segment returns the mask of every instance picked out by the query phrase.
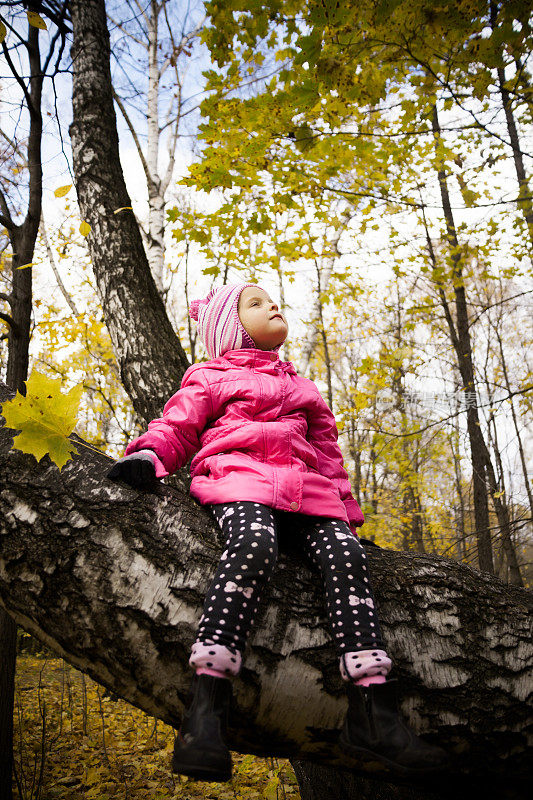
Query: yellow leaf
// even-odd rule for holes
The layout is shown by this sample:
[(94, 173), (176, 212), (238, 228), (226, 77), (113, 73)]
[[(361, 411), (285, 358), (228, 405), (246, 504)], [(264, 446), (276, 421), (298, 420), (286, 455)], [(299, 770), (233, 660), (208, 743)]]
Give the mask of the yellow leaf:
[(27, 393), (25, 397), (18, 392), (14, 398), (3, 405), (2, 411), (8, 427), (22, 432), (15, 437), (14, 448), (33, 455), (39, 462), (47, 453), (56, 465), (61, 469), (77, 450), (68, 438), (76, 423), (79, 403), (83, 389), (81, 384), (75, 387), (66, 394), (60, 392), (61, 378), (53, 379), (34, 371), (26, 383)]
[(25, 269), (29, 268), (33, 266), (33, 262), (31, 262), (24, 265), (22, 265), (16, 268), (18, 270)]
[(58, 198), (65, 196), (70, 190), (72, 188), (72, 184), (62, 186), (56, 189), (54, 192), (55, 197)]
[(121, 212), (128, 210), (133, 210), (132, 207), (121, 207), (117, 209), (112, 213), (115, 215)]
[(38, 13), (30, 11), (27, 12), (28, 23), (32, 26), (43, 30), (47, 30), (47, 26), (46, 23)]
[(4, 41), (6, 37), (7, 33), (7, 30), (3, 22), (0, 21), (0, 43)]
[(90, 224), (85, 221), (82, 221), (80, 225), (79, 230), (80, 234), (85, 237), (91, 232), (91, 228)]
[(269, 781), (263, 791), (263, 797), (266, 800), (276, 800), (277, 796), (277, 790), (279, 783), (279, 775), (274, 775)]

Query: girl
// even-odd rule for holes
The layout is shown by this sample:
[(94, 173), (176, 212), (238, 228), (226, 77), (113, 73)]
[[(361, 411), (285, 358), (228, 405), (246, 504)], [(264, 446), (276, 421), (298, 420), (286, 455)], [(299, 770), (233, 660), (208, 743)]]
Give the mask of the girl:
[(297, 375), (291, 362), (281, 362), (277, 352), (289, 333), (286, 319), (264, 290), (252, 283), (226, 285), (191, 303), (190, 316), (198, 322), (198, 333), (212, 360), (192, 365), (184, 375), (180, 390), (166, 403), (162, 418), (150, 422), (147, 432), (131, 442), (108, 476), (144, 489), (183, 466), (193, 454), (191, 494), (212, 510), (227, 542), (207, 596), (189, 663), (195, 670), (188, 707), (174, 746), (173, 770), (200, 780), (223, 781), (231, 778), (231, 756), (224, 740), (231, 694), (231, 679), (237, 675), (259, 602), (276, 564), (278, 526), (290, 521), (291, 532), (318, 567), (326, 593), (330, 623), (350, 706), (339, 741), (348, 754), (377, 761), (399, 773), (425, 772), (444, 766), (445, 752), (420, 740), (401, 720), (397, 711), (397, 680), (386, 680), (392, 665), (383, 644), (364, 550), (356, 530), (365, 520), (353, 496), (339, 446), (335, 418), (313, 382)]

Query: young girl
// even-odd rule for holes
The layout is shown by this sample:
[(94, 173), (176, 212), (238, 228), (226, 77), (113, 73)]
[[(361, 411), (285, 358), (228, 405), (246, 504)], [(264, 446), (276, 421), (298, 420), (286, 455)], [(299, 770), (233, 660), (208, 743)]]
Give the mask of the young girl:
[(292, 363), (279, 360), (278, 351), (288, 334), (287, 320), (265, 291), (254, 283), (224, 285), (190, 304), (190, 316), (198, 322), (198, 333), (212, 360), (192, 365), (183, 377), (180, 390), (166, 403), (162, 418), (151, 421), (147, 432), (131, 442), (108, 476), (144, 489), (183, 466), (193, 454), (191, 494), (212, 510), (225, 538), (225, 548), (208, 592), (189, 663), (195, 670), (189, 703), (174, 747), (173, 770), (200, 780), (223, 781), (231, 778), (231, 755), (224, 741), (231, 693), (231, 679), (237, 676), (259, 602), (276, 565), (278, 526), (290, 520), (292, 537), (297, 537), (321, 573), (326, 595), (330, 623), (350, 706), (339, 741), (345, 750), (360, 758), (370, 758), (401, 774), (434, 770), (444, 765), (445, 752), (422, 741), (402, 722), (397, 711), (397, 680), (386, 680), (392, 665), (382, 640), (365, 554), (357, 533), (364, 520), (344, 468), (334, 416), (312, 381), (297, 375)]

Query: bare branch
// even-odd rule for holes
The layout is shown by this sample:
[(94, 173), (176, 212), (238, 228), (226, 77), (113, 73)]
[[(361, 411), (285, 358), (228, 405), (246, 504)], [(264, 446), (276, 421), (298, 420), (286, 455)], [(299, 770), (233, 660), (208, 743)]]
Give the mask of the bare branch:
[(46, 253), (58, 285), (67, 303), (75, 316), (78, 317), (79, 313), (75, 304), (67, 290), (62, 280), (56, 265), (52, 250), (50, 246), (42, 213), (40, 222), (41, 234), (45, 245)]
[(39, 46), (39, 30), (31, 25), (28, 35), (27, 47), (30, 70), (30, 98), (29, 102), (30, 122), (30, 127), (27, 150), (27, 156), (29, 175), (29, 192), (28, 209), (24, 223), (28, 232), (32, 230), (33, 242), (37, 235), (42, 203), (42, 157), (41, 153), (42, 139), (42, 120), (41, 103), (44, 74), (41, 69), (41, 64)]
[(0, 136), (12, 147), (14, 151), (17, 155), (21, 156), (18, 144), (12, 139), (1, 129), (0, 130)]
[(11, 220), (7, 219), (4, 215), (0, 214), (0, 224), (4, 225), (5, 228), (9, 230), (14, 230), (16, 226)]
[(469, 324), (469, 327), (472, 327), (480, 318), (484, 313), (488, 312), (491, 308), (502, 305), (512, 300), (525, 295), (529, 294), (533, 292), (533, 290), (527, 290), (516, 294), (509, 297), (505, 297), (498, 301), (491, 304), (484, 305), (480, 311), (472, 320)]
[(113, 88), (113, 97), (119, 108), (129, 129), (137, 149), (137, 151), (143, 167), (147, 181), (150, 185), (153, 184), (153, 180), (136, 132), (122, 101)]
[(2, 224), (10, 231), (14, 230), (17, 227), (13, 220), (4, 194), (0, 188), (0, 208), (1, 212), (0, 217), (0, 223)]
[(2, 312), (0, 312), (0, 319), (7, 323), (14, 332), (17, 328), (17, 326), (13, 318), (9, 314)]
[(6, 27), (7, 28), (18, 38), (21, 44), (25, 44), (25, 41), (16, 29), (9, 23), (8, 19), (0, 15), (0, 21), (2, 21)]
[(159, 75), (162, 76), (168, 67), (177, 56), (182, 53), (188, 43), (200, 33), (208, 17), (204, 16), (203, 20), (191, 31), (182, 35), (180, 43), (176, 45), (167, 12), (167, 7), (165, 3), (163, 10), (168, 31), (172, 46), (173, 55), (167, 58), (160, 67)]
[(148, 51), (148, 46), (145, 41), (138, 38), (130, 32), (125, 29), (123, 25), (111, 17), (112, 16), (107, 12), (107, 18), (113, 25), (124, 33), (124, 35), (131, 39), (137, 44), (143, 47)]
[(144, 10), (138, 1), (139, 0), (133, 0), (138, 9), (140, 13), (144, 19), (147, 25), (149, 24), (149, 21)]
[[(8, 49), (4, 41), (2, 43), (2, 47), (6, 61), (15, 79), (20, 86), (22, 90), (28, 106), (30, 113), (34, 110), (31, 98), (27, 88), (24, 82), (18, 73), (14, 64), (12, 60)], [(25, 42), (26, 46), (28, 44)]]

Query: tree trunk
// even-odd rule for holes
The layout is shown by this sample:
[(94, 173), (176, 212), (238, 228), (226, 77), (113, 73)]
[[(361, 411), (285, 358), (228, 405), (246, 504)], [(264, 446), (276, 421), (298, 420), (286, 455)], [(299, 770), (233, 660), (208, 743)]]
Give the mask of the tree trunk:
[(163, 298), (164, 293), (163, 280), (164, 256), (164, 211), (165, 203), (160, 191), (161, 183), (159, 176), (159, 141), (160, 137), (159, 114), (159, 83), (160, 79), (158, 61), (158, 48), (159, 42), (158, 31), (159, 13), (157, 0), (151, 0), (147, 15), (148, 53), (148, 84), (147, 107), (147, 164), (150, 175), (148, 183), (149, 206), (148, 217), (148, 234), (147, 255), (152, 274), (159, 292)]
[[(478, 558), (480, 569), (494, 573), (493, 555), (490, 534), (485, 452), (486, 447), (480, 425), (477, 398), (466, 293), (462, 273), (462, 259), (448, 191), (446, 174), (443, 163), (439, 163), (437, 171), (451, 260), (453, 265), (452, 273), (456, 315), (455, 326), (447, 308), (445, 308), (446, 315), (462, 381), (466, 404), (467, 426), (470, 446), (473, 477), (474, 507), (478, 548)], [(437, 147), (441, 134), (437, 110), (435, 105), (432, 120), (432, 126)], [(441, 291), (441, 301), (445, 294)]]
[(333, 404), (332, 375), (331, 362), (328, 345), (327, 334), (325, 328), (323, 310), (322, 295), (323, 289), (321, 285), (321, 271), (317, 258), (315, 260), (317, 275), (317, 300), (316, 304), (318, 308), (320, 328), (320, 334), (324, 350), (324, 361), (326, 369), (327, 390), (328, 398), (328, 406), (334, 413)]
[[(517, 128), (513, 112), (511, 96), (506, 84), (505, 67), (498, 67), (496, 71), (503, 105), (510, 142), (513, 153), (513, 158), (519, 189), (517, 204), (524, 217), (527, 226), (530, 243), (533, 244), (533, 206), (531, 202), (531, 197)], [(493, 32), (497, 27), (498, 3), (491, 0), (490, 5), (490, 21)]]
[(496, 326), (493, 326), (498, 342), (502, 372), (509, 397), (510, 408), (517, 441), (523, 478), (528, 497), (530, 514), (533, 523), (533, 494), (526, 461), (522, 439), (522, 435), (518, 426), (518, 422), (512, 393), (512, 389), (509, 377), (504, 349), (502, 336)]
[(518, 207), (522, 212), (527, 226), (530, 242), (533, 246), (533, 206), (531, 202), (531, 196), (515, 121), (512, 109), (510, 95), (506, 87), (505, 69), (501, 68), (497, 70), (500, 89), (511, 145), (513, 152), (513, 157), (517, 179), (519, 187), (519, 193), (517, 203)]
[(16, 662), (17, 625), (11, 617), (4, 609), (0, 607), (0, 641), (1, 645), (0, 654), (0, 800), (11, 800), (12, 794), (13, 748), (13, 721), (14, 681)]
[[(191, 675), (188, 660), (210, 578), (222, 548), (209, 515), (187, 493), (162, 485), (153, 493), (141, 493), (104, 479), (111, 460), (77, 443), (80, 453), (60, 471), (45, 458), (37, 464), (32, 457), (10, 450), (10, 431), (0, 429), (0, 601), (18, 623), (79, 669), (143, 710), (177, 727)], [(439, 787), (451, 786), (453, 774), (460, 777), (462, 787), (497, 789), (505, 798), (531, 776), (530, 713), (527, 704), (532, 672), (531, 593), (445, 558), (368, 548), (368, 556), (386, 644), (402, 687), (402, 712), (416, 730), (446, 748), (453, 759), (450, 774), (438, 778)], [(346, 707), (337, 660), (331, 641), (320, 578), (301, 563), (288, 535), (283, 538), (278, 567), (263, 602), (246, 653), (245, 664), (235, 684), (235, 705), (229, 737), (231, 749), (266, 756), (287, 757), (328, 767), (357, 769), (335, 745)]]
[(77, 194), (82, 217), (92, 226), (88, 241), (96, 281), (107, 325), (120, 369), (122, 381), (140, 418), (147, 421), (159, 416), (162, 402), (177, 390), (184, 372), (189, 365), (185, 352), (172, 328), (149, 268), (138, 225), (133, 215), (121, 168), (109, 65), (109, 36), (106, 23), (104, 0), (72, 0), (70, 5), (73, 30), (73, 122), (70, 129)]
[[(7, 215), (6, 221), (13, 253), (12, 262), (12, 281), (9, 302), (11, 313), (8, 338), (8, 356), (6, 379), (9, 385), (16, 388), (22, 394), (26, 393), (25, 384), (28, 374), (32, 303), (32, 267), (27, 265), (32, 264), (42, 209), (42, 169), (41, 156), (42, 134), (42, 114), (41, 107), (43, 76), (39, 44), (39, 29), (28, 24), (28, 37), (26, 43), (30, 75), (29, 90), (24, 94), (30, 121), (26, 159), (29, 176), (27, 212), (21, 225), (14, 224), (7, 208), (3, 209)], [(17, 625), (4, 610), (0, 610), (0, 800), (12, 800), (13, 739), (13, 708), (16, 654)]]

